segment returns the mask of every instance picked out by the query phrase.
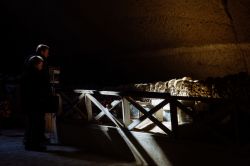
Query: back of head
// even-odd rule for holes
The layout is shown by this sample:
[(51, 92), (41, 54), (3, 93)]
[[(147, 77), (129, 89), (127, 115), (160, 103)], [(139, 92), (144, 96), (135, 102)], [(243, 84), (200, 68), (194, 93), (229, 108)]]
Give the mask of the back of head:
[(26, 64), (26, 68), (30, 71), (33, 71), (35, 69), (41, 70), (43, 68), (41, 68), (44, 61), (42, 58), (43, 57), (37, 56), (31, 56), (28, 60)]
[(36, 49), (36, 54), (41, 56), (42, 52), (46, 50), (49, 50), (49, 46), (48, 46), (44, 44), (39, 44)]

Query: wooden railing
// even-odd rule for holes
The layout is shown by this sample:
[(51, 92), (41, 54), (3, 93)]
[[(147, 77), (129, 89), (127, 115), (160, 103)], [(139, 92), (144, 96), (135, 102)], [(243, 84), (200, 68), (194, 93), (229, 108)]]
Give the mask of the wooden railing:
[[(131, 91), (123, 92), (107, 91), (85, 90), (75, 90), (75, 94), (76, 93), (80, 94), (79, 98), (79, 102), (84, 100), (86, 105), (87, 113), (87, 119), (90, 121), (94, 119), (99, 120), (106, 115), (108, 119), (112, 121), (114, 125), (120, 128), (121, 127), (127, 128), (128, 130), (132, 130), (146, 119), (150, 119), (151, 121), (168, 135), (174, 137), (178, 137), (178, 123), (177, 108), (184, 112), (188, 115), (194, 120), (196, 119), (197, 112), (189, 108), (181, 103), (180, 101), (198, 101), (207, 103), (220, 102), (223, 100), (217, 98), (195, 97), (172, 96), (168, 93), (149, 92)], [(171, 129), (162, 124), (153, 114), (154, 114), (167, 104), (171, 105), (170, 106)], [(160, 103), (149, 110), (149, 111), (142, 107), (135, 99), (140, 98), (163, 99)], [(110, 96), (117, 97), (113, 100), (119, 100), (112, 108), (108, 109), (104, 106), (97, 99), (95, 96), (101, 96)], [(130, 104), (140, 111), (143, 115), (131, 123), (130, 114)], [(122, 102), (122, 110), (123, 118), (121, 123), (117, 118), (113, 116), (111, 112)], [(93, 118), (92, 104), (94, 104), (101, 112)]]
[[(198, 114), (195, 110), (194, 110), (184, 105), (179, 101), (198, 101), (208, 103), (213, 103), (222, 102), (222, 99), (213, 98), (197, 97), (192, 97), (172, 96), (168, 93), (146, 92), (131, 91), (129, 92), (99, 91), (93, 90), (74, 90), (75, 93), (79, 94), (78, 99), (72, 101), (68, 96), (61, 92), (61, 98), (69, 104), (73, 111), (77, 111), (82, 118), (89, 121), (102, 119), (105, 115), (117, 128), (118, 132), (130, 149), (133, 154), (138, 165), (156, 165), (152, 159), (141, 145), (135, 138), (130, 131), (140, 124), (146, 119), (149, 119), (169, 136), (174, 139), (178, 138), (178, 127), (179, 129), (177, 114), (177, 108), (189, 115), (195, 122)], [(168, 103), (170, 106), (171, 129), (164, 125), (153, 115)], [(163, 100), (160, 103), (149, 110), (147, 110), (136, 100), (143, 98), (155, 99), (159, 99)], [(113, 107), (109, 109), (102, 105), (102, 102), (98, 99), (100, 96), (110, 98), (118, 101), (113, 106)], [(142, 116), (132, 122), (130, 118), (130, 105), (132, 105), (142, 113)], [(122, 105), (122, 120), (117, 119), (112, 113), (121, 103)], [(78, 106), (78, 104), (84, 102), (87, 111), (85, 113)], [(100, 110), (100, 113), (94, 116), (93, 111), (94, 106)]]

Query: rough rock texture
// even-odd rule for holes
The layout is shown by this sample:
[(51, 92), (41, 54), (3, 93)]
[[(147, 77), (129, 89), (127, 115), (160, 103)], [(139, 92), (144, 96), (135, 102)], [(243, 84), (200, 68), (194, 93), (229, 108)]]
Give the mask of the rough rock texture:
[[(132, 72), (137, 65), (141, 66), (142, 70), (133, 71), (138, 75), (147, 73), (152, 77), (168, 77), (189, 75), (195, 78), (205, 78), (209, 76), (221, 76), (242, 71), (248, 71), (250, 67), (249, 62), (250, 45), (249, 42), (250, 38), (249, 34), (250, 26), (248, 22), (250, 15), (248, 0), (242, 0), (237, 1), (229, 0), (213, 0), (209, 1), (201, 0), (194, 0), (188, 1), (178, 0), (142, 1), (140, 0), (136, 1), (132, 0), (120, 2), (112, 1), (99, 2), (98, 8), (96, 5), (97, 1), (92, 1), (81, 8), (84, 14), (93, 17), (92, 22), (97, 27), (101, 27), (102, 31), (110, 40), (110, 47), (126, 50), (130, 50), (126, 58), (122, 57), (128, 64), (130, 60)], [(92, 12), (93, 8), (100, 12)], [(142, 66), (148, 66), (145, 71)]]
[[(88, 69), (88, 67), (97, 66), (102, 69), (102, 73), (93, 71), (87, 76), (96, 75), (102, 79), (107, 78), (102, 74), (112, 75), (115, 68), (122, 75), (116, 75), (114, 79), (135, 80), (143, 80), (152, 79), (156, 80), (189, 75), (197, 79), (205, 78), (209, 76), (223, 76), (229, 74), (237, 73), (241, 71), (249, 71), (250, 65), (250, 25), (249, 21), (250, 15), (250, 0), (156, 0), (158, 1), (128, 0), (118, 1), (114, 0), (102, 1), (97, 0), (79, 1), (66, 1), (58, 2), (44, 1), (42, 4), (33, 2), (12, 1), (4, 2), (6, 12), (16, 21), (6, 27), (12, 26), (12, 30), (19, 26), (19, 32), (25, 35), (28, 35), (27, 40), (31, 43), (35, 41), (49, 41), (58, 47), (57, 52), (60, 56), (65, 57), (65, 63), (71, 67), (73, 71)], [(16, 37), (14, 33), (8, 34), (9, 41), (14, 41), (20, 44), (23, 38)], [(82, 55), (82, 58), (72, 59), (70, 55)], [(86, 61), (90, 63), (84, 64), (86, 68), (82, 69), (82, 63)], [(97, 61), (96, 57), (103, 59)]]

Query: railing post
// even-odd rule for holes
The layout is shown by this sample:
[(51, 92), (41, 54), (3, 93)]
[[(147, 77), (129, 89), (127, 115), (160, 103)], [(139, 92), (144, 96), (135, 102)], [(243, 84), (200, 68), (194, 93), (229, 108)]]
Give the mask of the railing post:
[(91, 121), (93, 117), (92, 108), (92, 104), (90, 99), (85, 95), (85, 102), (87, 113), (87, 117), (88, 121)]
[(128, 99), (122, 98), (122, 106), (123, 118), (123, 122), (126, 127), (128, 127), (130, 123), (130, 106), (128, 101), (126, 100)]
[(170, 112), (171, 120), (171, 124), (173, 135), (176, 139), (178, 136), (178, 120), (177, 111), (177, 107), (174, 100), (176, 99), (171, 99), (170, 102)]

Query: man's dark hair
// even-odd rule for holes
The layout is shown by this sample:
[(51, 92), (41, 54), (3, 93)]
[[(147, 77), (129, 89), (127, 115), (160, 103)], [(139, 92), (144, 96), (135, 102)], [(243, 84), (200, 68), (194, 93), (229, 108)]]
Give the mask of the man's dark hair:
[(40, 55), (42, 51), (44, 51), (50, 48), (48, 47), (50, 46), (48, 46), (44, 44), (39, 44), (36, 49), (36, 54)]

